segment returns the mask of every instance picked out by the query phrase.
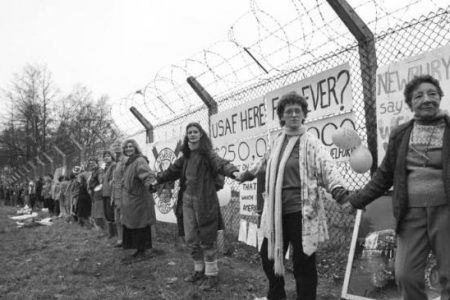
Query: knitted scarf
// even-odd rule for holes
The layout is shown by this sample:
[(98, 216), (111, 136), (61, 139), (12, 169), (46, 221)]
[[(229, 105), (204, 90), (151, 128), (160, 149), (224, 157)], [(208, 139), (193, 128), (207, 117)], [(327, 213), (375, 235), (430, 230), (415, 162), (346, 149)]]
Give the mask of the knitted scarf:
[[(286, 129), (282, 132), (280, 137), (274, 146), (267, 163), (266, 182), (266, 193), (268, 204), (266, 214), (267, 221), (264, 230), (268, 232), (264, 233), (268, 240), (268, 258), (274, 261), (274, 271), (276, 275), (284, 275), (284, 269), (283, 258), (284, 254), (283, 243), (282, 212), (282, 188), (286, 163), (291, 154), (293, 149), (301, 134), (305, 133), (305, 129), (302, 127), (295, 131)], [(285, 138), (289, 138), (288, 144), (282, 154), (281, 151)], [(277, 162), (280, 161), (280, 162), (277, 169)]]

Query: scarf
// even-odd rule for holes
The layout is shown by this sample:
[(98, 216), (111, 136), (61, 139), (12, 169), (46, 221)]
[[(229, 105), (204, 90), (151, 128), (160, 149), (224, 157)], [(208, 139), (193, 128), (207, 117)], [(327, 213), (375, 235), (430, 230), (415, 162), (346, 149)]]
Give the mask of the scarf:
[(418, 124), (425, 125), (430, 125), (435, 123), (443, 119), (446, 115), (446, 114), (443, 110), (439, 109), (436, 115), (431, 118), (427, 119), (420, 118), (414, 115), (414, 120), (417, 121)]
[[(284, 254), (283, 243), (282, 212), (282, 188), (286, 163), (290, 156), (294, 147), (300, 136), (305, 132), (305, 128), (302, 127), (297, 130), (290, 130), (285, 127), (283, 132), (275, 145), (267, 164), (268, 176), (266, 176), (266, 186), (268, 206), (266, 211), (268, 224), (266, 224), (265, 231), (266, 229), (265, 235), (268, 240), (268, 258), (274, 261), (274, 271), (276, 275), (284, 275), (284, 269), (283, 258)], [(285, 138), (289, 138), (288, 143), (283, 154), (281, 151)], [(277, 169), (277, 162), (280, 161), (280, 162)]]

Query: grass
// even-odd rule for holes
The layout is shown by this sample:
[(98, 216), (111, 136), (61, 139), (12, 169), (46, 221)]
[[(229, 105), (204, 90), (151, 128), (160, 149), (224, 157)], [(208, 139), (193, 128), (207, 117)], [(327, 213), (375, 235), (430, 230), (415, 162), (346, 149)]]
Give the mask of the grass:
[[(220, 284), (218, 290), (213, 292), (201, 292), (198, 286), (183, 282), (183, 278), (192, 271), (192, 265), (188, 250), (183, 246), (175, 244), (174, 231), (168, 224), (157, 223), (157, 238), (153, 245), (163, 253), (154, 258), (130, 264), (123, 264), (122, 259), (130, 255), (134, 251), (118, 249), (111, 246), (114, 241), (105, 237), (98, 237), (98, 232), (81, 227), (76, 224), (70, 224), (62, 220), (56, 220), (52, 226), (41, 226), (17, 229), (15, 222), (6, 217), (15, 214), (15, 208), (0, 205), (0, 299), (167, 299), (252, 299), (256, 296), (265, 296), (268, 284), (259, 262), (256, 250), (236, 242), (226, 256), (221, 257), (219, 261), (220, 273)], [(318, 299), (339, 299), (340, 286), (325, 278), (320, 278)], [(286, 289), (290, 298), (294, 299), (295, 289), (292, 274), (288, 274)]]

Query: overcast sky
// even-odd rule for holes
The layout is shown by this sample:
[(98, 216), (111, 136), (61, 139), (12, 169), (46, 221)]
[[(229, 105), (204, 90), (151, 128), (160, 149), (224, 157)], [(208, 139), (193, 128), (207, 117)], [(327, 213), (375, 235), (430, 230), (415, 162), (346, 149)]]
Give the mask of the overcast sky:
[[(203, 0), (47, 0), (0, 0), (0, 89), (4, 88), (11, 82), (14, 73), (20, 73), (26, 64), (36, 64), (45, 65), (52, 74), (56, 85), (63, 94), (71, 91), (74, 85), (80, 83), (92, 90), (96, 98), (104, 94), (109, 95), (113, 103), (135, 91), (144, 88), (160, 70), (173, 64), (177, 64), (217, 42), (227, 40), (228, 29), (250, 10), (251, 0), (229, 0), (225, 1)], [(400, 0), (393, 1), (377, 0), (351, 0), (351, 5), (356, 8), (363, 18), (368, 21), (375, 16), (373, 3), (383, 4), (384, 9), (378, 9), (378, 15), (395, 10), (395, 6), (400, 7), (411, 5), (409, 13), (421, 14), (430, 9), (435, 11), (438, 5), (448, 5), (448, 0), (422, 0), (418, 1)], [(264, 10), (277, 17), (272, 20), (268, 14), (262, 13), (258, 15), (271, 26), (262, 29), (273, 30), (279, 22), (284, 24), (293, 18), (299, 9), (309, 11), (315, 10), (316, 0), (299, 1), (281, 0), (257, 0), (257, 6), (265, 4)], [(321, 17), (328, 23), (330, 16), (322, 14), (311, 19), (319, 26)], [(410, 19), (406, 14), (400, 13), (393, 21), (398, 22)], [(298, 39), (302, 28), (294, 28), (293, 40)], [(249, 30), (249, 39), (257, 37), (258, 29)], [(393, 26), (384, 20), (375, 27)], [(248, 28), (247, 24), (240, 24), (240, 28)], [(361, 9), (359, 2), (364, 4)], [(3, 100), (0, 96), (0, 106)]]
[(19, 73), (26, 64), (43, 64), (52, 72), (55, 83), (65, 93), (69, 92), (76, 83), (82, 83), (94, 92), (94, 96), (108, 94), (113, 101), (145, 86), (161, 68), (180, 61), (205, 48), (217, 41), (226, 39), (228, 28), (242, 15), (248, 11), (250, 1), (242, 0), (212, 1), (208, 0), (174, 1), (150, 0), (0, 0), (0, 88), (4, 88), (11, 80), (14, 73)]

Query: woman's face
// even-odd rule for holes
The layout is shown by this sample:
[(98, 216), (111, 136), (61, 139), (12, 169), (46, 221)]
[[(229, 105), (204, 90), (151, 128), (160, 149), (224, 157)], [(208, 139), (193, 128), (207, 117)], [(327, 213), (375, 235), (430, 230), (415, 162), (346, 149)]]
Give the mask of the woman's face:
[(301, 106), (297, 104), (289, 104), (284, 108), (284, 112), (282, 118), (282, 119), (285, 123), (285, 126), (290, 129), (297, 129), (301, 127), (303, 123), (304, 118), (304, 114)]
[(199, 142), (202, 135), (199, 129), (195, 126), (191, 126), (187, 128), (187, 137), (189, 142), (192, 143), (197, 143)]
[(94, 160), (90, 160), (89, 163), (90, 168), (93, 169), (97, 167), (98, 165), (96, 161)]
[(438, 113), (440, 105), (441, 98), (435, 85), (425, 82), (419, 85), (412, 93), (411, 106), (414, 115), (420, 119), (429, 119), (434, 117)]
[(110, 154), (106, 153), (103, 158), (106, 164), (107, 162), (107, 164), (110, 163), (112, 160), (112, 158)]
[(124, 152), (126, 156), (130, 156), (134, 154), (135, 154), (136, 150), (133, 144), (133, 143), (130, 142), (125, 145), (125, 147)]

